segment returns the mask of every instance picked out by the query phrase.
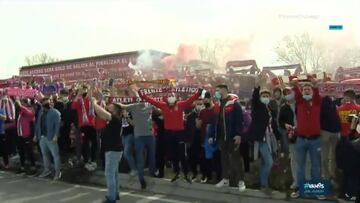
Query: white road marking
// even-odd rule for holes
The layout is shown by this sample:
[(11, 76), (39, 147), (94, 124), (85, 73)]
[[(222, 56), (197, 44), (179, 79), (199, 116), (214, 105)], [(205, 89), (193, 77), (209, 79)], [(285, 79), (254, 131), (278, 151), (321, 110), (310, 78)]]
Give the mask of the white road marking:
[(69, 197), (61, 199), (60, 202), (66, 202), (82, 197), (87, 195), (90, 193), (79, 193), (79, 194)]
[(22, 182), (23, 182), (27, 179), (18, 179), (20, 180), (15, 180), (7, 182), (4, 183), (6, 184), (12, 184)]
[(54, 192), (48, 193), (42, 195), (26, 197), (20, 198), (15, 200), (11, 200), (2, 202), (3, 203), (23, 203), (27, 202), (44, 198), (49, 197), (53, 195), (56, 195), (65, 193), (70, 192), (76, 188), (74, 187), (72, 187), (67, 189)]
[(164, 195), (156, 195), (152, 196), (144, 197), (144, 199), (136, 201), (136, 203), (147, 203), (157, 200), (161, 200), (162, 197), (164, 197)]

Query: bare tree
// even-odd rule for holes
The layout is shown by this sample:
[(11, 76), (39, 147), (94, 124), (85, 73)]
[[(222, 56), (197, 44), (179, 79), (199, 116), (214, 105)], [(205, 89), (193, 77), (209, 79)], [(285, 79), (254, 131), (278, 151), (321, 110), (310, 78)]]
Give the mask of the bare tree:
[(320, 61), (323, 56), (322, 52), (318, 52), (317, 48), (316, 48), (314, 43), (308, 33), (304, 33), (300, 35), (288, 36), (284, 37), (284, 38), (275, 49), (275, 54), (276, 52), (279, 61), (288, 64), (300, 63), (306, 74), (308, 72), (308, 68), (314, 69), (318, 69)]
[(205, 41), (202, 45), (199, 46), (199, 52), (200, 58), (201, 60), (209, 62), (213, 64), (217, 67), (223, 66), (225, 64), (224, 59), (224, 53), (228, 46), (228, 42), (226, 40), (216, 39), (212, 39), (214, 40), (209, 40)]
[(60, 59), (52, 57), (45, 53), (40, 53), (42, 54), (38, 54), (31, 56), (27, 56), (25, 57), (25, 61), (26, 65), (30, 66), (31, 65), (43, 64), (48, 63), (59, 61), (60, 61)]

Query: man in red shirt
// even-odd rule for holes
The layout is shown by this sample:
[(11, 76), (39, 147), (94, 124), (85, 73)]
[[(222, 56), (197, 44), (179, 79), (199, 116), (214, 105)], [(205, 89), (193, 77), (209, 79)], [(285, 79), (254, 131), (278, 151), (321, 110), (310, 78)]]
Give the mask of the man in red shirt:
[(347, 138), (348, 137), (350, 133), (350, 129), (349, 116), (350, 114), (354, 114), (357, 115), (360, 111), (360, 105), (356, 104), (355, 101), (356, 95), (354, 91), (352, 90), (348, 90), (344, 92), (343, 99), (343, 104), (337, 109), (340, 120), (341, 126), (341, 136), (345, 138)]
[[(321, 181), (320, 170), (321, 157), (320, 152), (321, 152), (320, 137), (320, 117), (321, 99), (317, 85), (316, 80), (312, 78), (312, 83), (308, 82), (303, 85), (301, 90), (299, 86), (297, 80), (293, 80), (292, 82), (297, 108), (297, 115), (296, 113), (297, 123), (296, 132), (298, 136), (296, 143), (296, 151), (298, 171), (298, 182), (297, 187), (304, 187), (305, 177), (305, 171), (306, 157), (308, 152), (311, 159), (311, 175), (312, 181)], [(298, 198), (300, 195), (299, 190), (298, 189), (290, 195), (294, 198)], [(317, 196), (318, 199), (324, 199), (324, 196)]]
[(341, 139), (337, 147), (337, 154), (339, 155), (338, 159), (342, 159), (342, 163), (338, 162), (338, 166), (343, 172), (343, 176), (342, 180), (343, 190), (341, 196), (344, 195), (346, 199), (351, 199), (355, 194), (357, 186), (358, 175), (356, 170), (350, 162), (354, 162), (353, 158), (347, 158), (350, 156), (355, 154), (348, 153), (350, 149), (346, 143), (349, 143), (348, 139), (353, 139), (359, 136), (356, 132), (351, 132), (351, 125), (349, 121), (349, 115), (352, 114), (358, 115), (360, 111), (360, 106), (355, 103), (356, 95), (353, 90), (348, 90), (344, 92), (343, 99), (343, 104), (337, 109), (340, 120), (341, 126)]
[(179, 179), (179, 174), (180, 170), (179, 165), (179, 158), (180, 160), (185, 179), (188, 183), (192, 183), (188, 176), (188, 165), (185, 140), (184, 132), (185, 128), (184, 121), (184, 111), (191, 107), (192, 103), (201, 96), (202, 90), (203, 89), (199, 88), (198, 92), (186, 100), (184, 101), (177, 101), (174, 93), (168, 94), (167, 102), (160, 101), (160, 102), (149, 96), (144, 94), (144, 93), (140, 88), (139, 93), (140, 97), (161, 110), (164, 118), (164, 124), (165, 134), (172, 159), (175, 175), (171, 181), (173, 182)]
[[(202, 173), (203, 177), (201, 179), (201, 183), (205, 183), (209, 182), (212, 178), (212, 159), (207, 159), (205, 149), (205, 144), (208, 140), (206, 137), (206, 131), (207, 125), (210, 119), (215, 115), (214, 110), (214, 105), (212, 101), (210, 92), (206, 92), (203, 102), (203, 103), (205, 107), (206, 108), (201, 110), (198, 118), (196, 121), (196, 127), (200, 129), (201, 141), (201, 159), (200, 161)], [(220, 172), (222, 171), (218, 170), (216, 171), (219, 178), (221, 176)]]
[[(97, 166), (96, 161), (97, 146), (97, 141), (95, 125), (95, 113), (94, 108), (88, 95), (88, 86), (83, 86), (78, 92), (77, 96), (72, 104), (72, 109), (77, 110), (78, 120), (78, 126), (81, 132), (85, 135), (82, 150), (83, 159), (85, 164), (85, 168), (90, 171), (95, 170)], [(91, 162), (89, 162), (89, 145), (91, 141)]]

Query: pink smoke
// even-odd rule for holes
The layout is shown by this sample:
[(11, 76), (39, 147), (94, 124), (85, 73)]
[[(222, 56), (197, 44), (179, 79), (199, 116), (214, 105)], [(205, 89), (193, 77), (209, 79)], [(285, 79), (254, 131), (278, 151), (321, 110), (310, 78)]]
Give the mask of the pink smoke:
[(229, 45), (229, 50), (224, 59), (226, 60), (224, 61), (234, 60), (238, 60), (247, 59), (247, 57), (251, 57), (249, 55), (251, 51), (251, 47), (254, 37), (255, 36), (250, 36), (250, 38), (248, 39), (240, 39), (232, 41), (231, 42)]
[(172, 69), (177, 63), (186, 63), (192, 60), (198, 59), (200, 58), (199, 55), (198, 47), (194, 45), (182, 44), (180, 44), (175, 55), (171, 55), (167, 56), (162, 59), (162, 64), (163, 64), (166, 71), (168, 71)]

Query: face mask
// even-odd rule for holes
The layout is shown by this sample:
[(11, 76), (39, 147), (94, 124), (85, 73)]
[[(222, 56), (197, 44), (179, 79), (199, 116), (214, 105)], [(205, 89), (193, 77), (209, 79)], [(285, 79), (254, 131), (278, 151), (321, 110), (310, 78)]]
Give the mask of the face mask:
[(215, 94), (215, 98), (219, 100), (222, 98), (220, 97), (222, 97), (220, 92), (216, 91)]
[(241, 106), (243, 112), (244, 110), (245, 112), (246, 108), (245, 106)]
[(261, 97), (260, 100), (263, 104), (268, 105), (270, 101), (271, 100), (267, 97)]
[(303, 95), (303, 99), (307, 100), (305, 101), (310, 101), (312, 99), (312, 95)]
[(167, 100), (169, 104), (174, 104), (176, 100), (176, 98), (174, 97), (168, 97)]
[(208, 108), (212, 105), (210, 103), (204, 103), (205, 108)]
[(62, 97), (60, 101), (64, 103), (68, 103), (69, 100), (68, 97)]
[(294, 94), (292, 93), (287, 95), (286, 94), (285, 99), (288, 101), (290, 101), (294, 99)]
[(196, 105), (196, 108), (195, 108), (197, 112), (201, 111), (203, 108), (203, 106), (201, 105)]

